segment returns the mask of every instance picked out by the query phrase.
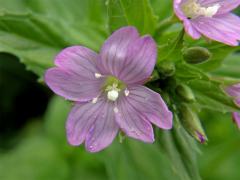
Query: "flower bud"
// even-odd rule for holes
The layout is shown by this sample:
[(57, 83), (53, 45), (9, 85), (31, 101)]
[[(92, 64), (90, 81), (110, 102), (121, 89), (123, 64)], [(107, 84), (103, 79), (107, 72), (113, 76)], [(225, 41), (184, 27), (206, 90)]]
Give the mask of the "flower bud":
[(176, 91), (177, 95), (181, 97), (184, 101), (189, 102), (193, 102), (195, 101), (195, 97), (191, 89), (192, 88), (190, 88), (187, 86), (183, 84), (180, 85), (179, 84), (176, 88)]
[(157, 65), (157, 68), (160, 74), (165, 77), (169, 77), (174, 75), (175, 73), (175, 66), (173, 62), (166, 61), (164, 62), (163, 62)]
[(158, 73), (157, 70), (154, 70), (150, 78), (149, 77), (149, 81), (154, 81), (159, 79), (160, 78)]
[(207, 141), (207, 137), (203, 129), (200, 121), (197, 115), (186, 103), (182, 103), (180, 110), (181, 114), (180, 119), (184, 127), (188, 133), (201, 143), (203, 144), (204, 143)]
[(199, 47), (190, 47), (192, 48), (188, 48), (183, 51), (183, 59), (188, 63), (193, 64), (197, 64), (207, 61), (211, 56), (211, 54), (207, 48)]

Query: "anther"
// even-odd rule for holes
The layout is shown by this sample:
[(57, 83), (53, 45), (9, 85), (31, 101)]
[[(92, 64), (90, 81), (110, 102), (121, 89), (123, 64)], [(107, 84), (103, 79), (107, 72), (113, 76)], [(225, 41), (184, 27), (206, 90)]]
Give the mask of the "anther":
[(97, 98), (93, 98), (92, 101), (93, 104), (97, 103), (98, 98), (96, 97)]
[(98, 73), (95, 73), (95, 77), (98, 78), (102, 77), (102, 75)]
[(130, 92), (129, 91), (128, 89), (125, 89), (124, 94), (125, 92), (125, 96), (128, 96)]

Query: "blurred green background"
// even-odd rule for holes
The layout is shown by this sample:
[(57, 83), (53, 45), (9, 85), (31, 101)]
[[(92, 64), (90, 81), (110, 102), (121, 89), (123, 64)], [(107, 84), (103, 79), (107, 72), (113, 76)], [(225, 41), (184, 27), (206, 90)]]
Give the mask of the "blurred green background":
[[(108, 33), (104, 31), (106, 22), (107, 10), (99, 16), (100, 11), (106, 3), (100, 0), (91, 1), (71, 0), (48, 1), (32, 0), (12, 0), (6, 1), (0, 0), (0, 52), (0, 97), (0, 180), (102, 180), (110, 179), (115, 180), (160, 180), (172, 180), (185, 179), (178, 174), (183, 173), (174, 162), (180, 157), (184, 161), (184, 152), (178, 152), (178, 156), (170, 157), (164, 148), (165, 144), (172, 145), (169, 138), (162, 142), (164, 145), (154, 144), (146, 144), (126, 138), (121, 144), (117, 137), (113, 144), (105, 150), (96, 154), (87, 153), (83, 147), (71, 147), (67, 144), (65, 134), (65, 120), (72, 104), (53, 95), (51, 91), (37, 78), (42, 75), (45, 68), (53, 64), (44, 60), (52, 58), (52, 54), (69, 45), (80, 43), (97, 50)], [(208, 145), (197, 145), (197, 161), (202, 179), (207, 180), (240, 180), (240, 134), (231, 119), (231, 115), (205, 111), (200, 114), (208, 136)], [(151, 4), (160, 21), (171, 14), (169, 0), (151, 0)], [(26, 7), (38, 18), (46, 17), (36, 23), (34, 28), (40, 27), (50, 34), (49, 37), (45, 36), (36, 29), (33, 30), (21, 13), (25, 13)], [(170, 132), (160, 132), (160, 137), (170, 137)], [(227, 73), (240, 73), (233, 64), (232, 69)], [(20, 61), (27, 64), (27, 68), (34, 72), (28, 71)], [(96, 26), (95, 22), (100, 22), (101, 26)], [(17, 18), (15, 13), (21, 14)], [(65, 21), (70, 21), (68, 26)], [(79, 24), (74, 22), (80, 22), (85, 25)], [(86, 2), (90, 2), (86, 8)], [(61, 22), (55, 22), (59, 18)], [(43, 45), (36, 43), (40, 41)], [(48, 22), (52, 26), (47, 26)], [(60, 27), (51, 27), (57, 25)]]

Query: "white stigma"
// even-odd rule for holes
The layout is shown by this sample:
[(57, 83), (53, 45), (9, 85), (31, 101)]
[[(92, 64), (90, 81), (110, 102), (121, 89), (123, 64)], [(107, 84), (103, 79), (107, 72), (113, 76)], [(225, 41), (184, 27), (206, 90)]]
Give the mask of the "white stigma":
[(108, 100), (112, 101), (116, 101), (118, 99), (120, 90), (118, 87), (118, 84), (117, 83), (113, 83), (111, 87), (110, 85), (104, 90), (107, 91), (107, 96)]
[(186, 3), (182, 4), (182, 10), (187, 17), (192, 18), (196, 18), (200, 16), (211, 17), (215, 15), (218, 11), (221, 6), (219, 4), (215, 4), (212, 6), (206, 7), (200, 6), (202, 5), (198, 3), (197, 0), (188, 0)]
[(102, 75), (98, 73), (95, 73), (95, 77), (98, 78), (102, 77)]
[(108, 91), (107, 95), (108, 99), (112, 101), (116, 101), (119, 95), (119, 92), (117, 90), (113, 89), (109, 91)]

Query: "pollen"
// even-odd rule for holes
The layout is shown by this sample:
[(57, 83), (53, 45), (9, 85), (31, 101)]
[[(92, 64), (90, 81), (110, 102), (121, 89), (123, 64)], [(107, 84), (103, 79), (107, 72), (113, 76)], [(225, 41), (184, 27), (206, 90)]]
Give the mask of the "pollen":
[(204, 7), (199, 4), (197, 0), (189, 0), (183, 4), (182, 5), (182, 10), (187, 17), (190, 18), (190, 19), (200, 17), (198, 16), (210, 17), (214, 16), (218, 11), (221, 6), (219, 4), (215, 4), (211, 6), (207, 7)]

